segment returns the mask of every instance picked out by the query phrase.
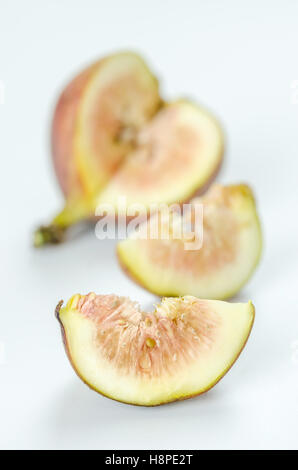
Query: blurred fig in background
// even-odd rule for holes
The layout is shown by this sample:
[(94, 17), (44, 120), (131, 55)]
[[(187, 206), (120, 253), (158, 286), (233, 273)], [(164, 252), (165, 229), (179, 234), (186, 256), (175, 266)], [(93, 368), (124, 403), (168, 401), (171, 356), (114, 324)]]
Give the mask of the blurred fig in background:
[(200, 107), (183, 99), (167, 104), (160, 97), (157, 80), (139, 55), (129, 52), (121, 52), (104, 58), (89, 67), (77, 76), (64, 90), (57, 103), (52, 126), (52, 149), (54, 165), (58, 180), (65, 196), (65, 207), (53, 220), (50, 225), (42, 226), (35, 232), (34, 241), (35, 246), (61, 242), (68, 227), (80, 221), (93, 218), (99, 204), (111, 204), (117, 212), (118, 196), (125, 196), (128, 203), (142, 203), (146, 208), (153, 203), (167, 203), (182, 202), (190, 198), (193, 194), (206, 188), (220, 166), (223, 150), (223, 136), (220, 126), (212, 115)]

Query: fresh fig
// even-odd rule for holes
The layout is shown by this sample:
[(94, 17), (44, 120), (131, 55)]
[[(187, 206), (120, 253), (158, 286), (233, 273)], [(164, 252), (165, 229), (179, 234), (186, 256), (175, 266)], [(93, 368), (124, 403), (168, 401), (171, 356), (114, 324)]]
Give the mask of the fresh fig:
[[(199, 205), (203, 207), (202, 235), (203, 233), (202, 245), (197, 249), (185, 250), (185, 238), (162, 239), (160, 225), (155, 240), (149, 237), (139, 237), (134, 234), (118, 244), (117, 251), (121, 266), (131, 277), (148, 290), (160, 296), (171, 296), (192, 295), (204, 298), (215, 299), (224, 299), (236, 294), (252, 274), (258, 263), (261, 254), (262, 242), (261, 231), (254, 198), (252, 192), (248, 186), (242, 184), (238, 185), (222, 186), (217, 184), (212, 186), (204, 196), (191, 200), (191, 207), (195, 209)], [(151, 231), (155, 223), (160, 223), (160, 218), (152, 217), (147, 223)], [(180, 215), (181, 219), (188, 216), (191, 211)]]
[(64, 342), (70, 362), (81, 379), (94, 390), (108, 397), (122, 402), (139, 405), (151, 406), (189, 398), (207, 391), (215, 385), (230, 368), (238, 357), (248, 339), (254, 320), (254, 308), (252, 303), (232, 303), (210, 300), (203, 300), (190, 296), (179, 298), (164, 298), (152, 313), (143, 313), (138, 305), (127, 298), (114, 295), (98, 295), (91, 293), (85, 296), (77, 294), (73, 296), (64, 308), (62, 300), (57, 306), (56, 315), (60, 323)]
[(126, 196), (128, 201), (148, 204), (155, 202), (181, 202), (206, 186), (217, 170), (221, 161), (223, 149), (222, 131), (212, 115), (195, 105), (182, 100), (166, 105), (159, 95), (158, 82), (140, 56), (130, 52), (124, 52), (109, 56), (92, 65), (80, 74), (66, 87), (57, 104), (52, 125), (52, 150), (55, 170), (66, 199), (65, 207), (54, 219), (51, 225), (42, 227), (35, 232), (35, 246), (51, 242), (56, 243), (63, 239), (66, 228), (81, 220), (93, 218), (98, 204), (109, 203), (117, 205), (117, 195)]

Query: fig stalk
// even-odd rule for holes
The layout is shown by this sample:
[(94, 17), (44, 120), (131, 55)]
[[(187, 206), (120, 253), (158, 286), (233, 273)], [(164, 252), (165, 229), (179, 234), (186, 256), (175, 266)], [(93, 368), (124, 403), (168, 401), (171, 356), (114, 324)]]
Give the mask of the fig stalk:
[(55, 217), (51, 223), (47, 225), (43, 225), (36, 229), (34, 236), (33, 243), (35, 247), (41, 247), (45, 245), (62, 243), (65, 239), (67, 231), (71, 226), (87, 219), (91, 219), (94, 214), (94, 208), (95, 204), (90, 200), (84, 199), (76, 200), (67, 203), (61, 212), (57, 215)]

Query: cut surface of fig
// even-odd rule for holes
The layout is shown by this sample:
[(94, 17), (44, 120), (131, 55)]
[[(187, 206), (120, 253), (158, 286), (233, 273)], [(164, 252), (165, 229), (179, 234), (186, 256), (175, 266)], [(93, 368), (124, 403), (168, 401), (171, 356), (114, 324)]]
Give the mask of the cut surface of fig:
[(157, 113), (140, 131), (136, 136), (135, 148), (128, 154), (116, 173), (99, 195), (96, 204), (110, 204), (116, 208), (119, 197), (125, 196), (128, 204), (143, 204), (146, 211), (151, 204), (184, 202), (205, 186), (212, 179), (219, 167), (221, 161), (223, 149), (223, 139), (221, 130), (215, 119), (203, 109), (189, 102), (182, 100), (165, 105)]
[(203, 300), (190, 296), (179, 298), (166, 298), (150, 313), (143, 312), (137, 303), (127, 298), (114, 295), (98, 295), (91, 293), (85, 296), (78, 294), (72, 297), (64, 307), (59, 303), (56, 309), (56, 314), (61, 326), (63, 338), (68, 356), (75, 370), (82, 380), (99, 393), (116, 400), (133, 404), (151, 406), (191, 397), (209, 390), (227, 372), (239, 355), (245, 344), (250, 333), (254, 319), (254, 308), (251, 302), (233, 304), (221, 301)]
[[(252, 192), (247, 185), (234, 185), (228, 186), (214, 185), (203, 197), (193, 199), (190, 204), (193, 209), (199, 206), (202, 208), (202, 220), (196, 221), (202, 224), (202, 244), (191, 248), (186, 236), (178, 238), (162, 239), (159, 225), (156, 238), (131, 236), (118, 244), (117, 251), (120, 262), (125, 271), (145, 288), (158, 295), (167, 296), (194, 295), (199, 297), (215, 299), (222, 299), (230, 297), (236, 293), (249, 278), (253, 272), (260, 258), (262, 242), (260, 225)], [(146, 230), (150, 229), (161, 220), (153, 216), (146, 225)], [(188, 216), (186, 211), (186, 215), (181, 213), (177, 216), (181, 219)]]
[(56, 243), (62, 240), (66, 229), (81, 220), (94, 218), (97, 206), (110, 204), (114, 212), (118, 213), (119, 197), (125, 197), (127, 204), (142, 204), (145, 214), (150, 204), (161, 203), (183, 202), (197, 192), (202, 191), (215, 175), (220, 165), (223, 152), (223, 135), (220, 126), (211, 114), (195, 104), (182, 100), (167, 104), (161, 99), (157, 80), (140, 56), (129, 51), (108, 56), (91, 65), (71, 81), (58, 100), (52, 124), (52, 151), (55, 170), (66, 200), (65, 207), (53, 220), (49, 227), (44, 226), (35, 233), (35, 246), (51, 242)]

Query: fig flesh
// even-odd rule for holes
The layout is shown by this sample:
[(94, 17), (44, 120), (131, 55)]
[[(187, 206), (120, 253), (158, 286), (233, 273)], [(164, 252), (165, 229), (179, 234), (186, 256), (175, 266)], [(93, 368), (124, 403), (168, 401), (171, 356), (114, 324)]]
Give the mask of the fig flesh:
[(82, 220), (94, 218), (96, 207), (100, 204), (112, 203), (117, 213), (117, 196), (125, 196), (128, 203), (139, 203), (148, 204), (158, 202), (181, 202), (190, 197), (194, 192), (202, 190), (214, 176), (220, 165), (223, 151), (223, 138), (221, 129), (213, 116), (199, 107), (183, 100), (168, 104), (163, 103), (159, 93), (158, 82), (140, 56), (130, 52), (124, 52), (108, 56), (89, 67), (75, 78), (65, 89), (58, 101), (54, 115), (52, 127), (52, 151), (55, 170), (66, 200), (64, 209), (53, 220), (52, 224), (37, 230), (35, 234), (35, 245), (40, 246), (46, 243), (56, 243), (62, 240), (68, 227)]
[(180, 100), (175, 102), (164, 105), (156, 114), (140, 131), (137, 136), (135, 149), (127, 155), (119, 169), (100, 194), (97, 200), (97, 204), (109, 204), (113, 207), (117, 207), (117, 202), (121, 196), (125, 195), (127, 204), (132, 205), (136, 203), (143, 206), (147, 213), (152, 204), (163, 204), (182, 203), (207, 186), (218, 170), (223, 150), (223, 141), (221, 131), (215, 119), (205, 110), (185, 100)]
[[(192, 295), (204, 298), (215, 299), (226, 299), (237, 293), (252, 274), (258, 263), (261, 254), (262, 242), (260, 225), (252, 192), (248, 186), (242, 184), (238, 185), (222, 186), (217, 184), (212, 186), (204, 196), (191, 200), (191, 207), (195, 208), (200, 204), (203, 210), (202, 231), (202, 246), (194, 249), (185, 249), (185, 245), (187, 236), (179, 238), (162, 239), (160, 225), (157, 228), (157, 237), (153, 239), (149, 237), (139, 237), (135, 234), (118, 243), (117, 251), (120, 264), (131, 277), (148, 290), (160, 296), (171, 296)], [(146, 230), (154, 228), (154, 224), (160, 224), (160, 220), (152, 216), (147, 223)], [(184, 218), (188, 216), (186, 211), (186, 216), (182, 213), (176, 217)], [(141, 224), (140, 233), (143, 233)]]
[(234, 304), (220, 301), (203, 300), (190, 296), (179, 298), (164, 298), (152, 313), (144, 313), (136, 303), (127, 298), (114, 295), (98, 295), (91, 293), (85, 296), (75, 294), (63, 308), (63, 300), (56, 307), (56, 315), (60, 323), (63, 339), (70, 362), (81, 379), (94, 390), (108, 397), (122, 402), (139, 405), (151, 406), (188, 398), (205, 392), (215, 385), (230, 368), (241, 352), (249, 336), (254, 320), (254, 308), (251, 302)]

